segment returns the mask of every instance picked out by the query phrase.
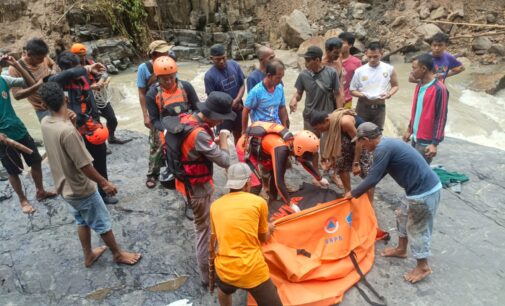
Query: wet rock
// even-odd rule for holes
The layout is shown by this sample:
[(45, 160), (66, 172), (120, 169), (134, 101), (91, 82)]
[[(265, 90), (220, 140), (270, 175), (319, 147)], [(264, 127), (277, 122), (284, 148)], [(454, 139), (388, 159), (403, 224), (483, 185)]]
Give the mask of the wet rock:
[(109, 65), (106, 65), (108, 73), (113, 74), (118, 74), (119, 72), (118, 68), (116, 66), (112, 64), (107, 64)]
[(494, 44), (489, 48), (488, 52), (491, 53), (502, 56), (505, 56), (505, 46), (502, 44)]
[(422, 35), (422, 36), (424, 40), (428, 40), (432, 37), (437, 33), (441, 33), (442, 31), (439, 27), (433, 24), (427, 23), (428, 24), (424, 24), (416, 28), (416, 32), (417, 32)]
[(176, 46), (171, 49), (175, 52), (175, 53), (178, 59), (187, 59), (199, 58), (203, 57), (203, 51), (201, 47), (190, 47), (180, 46)]
[(297, 47), (304, 41), (310, 38), (313, 34), (313, 32), (308, 21), (306, 17), (302, 12), (298, 10), (294, 10), (289, 16), (282, 16), (279, 25), (282, 39), (288, 46), (292, 48)]
[(472, 46), (473, 50), (484, 50), (484, 51), (488, 50), (492, 47), (492, 43), (490, 39), (484, 36), (483, 36), (475, 38), (472, 42)]
[(489, 94), (496, 94), (500, 90), (505, 89), (505, 72), (496, 72), (494, 73), (485, 73), (475, 74), (472, 82), (469, 86), (472, 90), (479, 91), (484, 91)]
[(194, 30), (177, 29), (172, 31), (175, 38), (173, 42), (174, 44), (184, 46), (201, 46), (202, 44), (202, 33), (203, 32)]

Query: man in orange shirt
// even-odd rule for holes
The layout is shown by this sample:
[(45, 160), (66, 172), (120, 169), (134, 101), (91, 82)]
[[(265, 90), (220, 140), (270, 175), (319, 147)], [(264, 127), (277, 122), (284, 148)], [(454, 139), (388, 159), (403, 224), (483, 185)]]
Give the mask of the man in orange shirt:
[(230, 188), (230, 193), (223, 196), (214, 202), (210, 207), (211, 230), (211, 245), (214, 246), (217, 239), (218, 249), (216, 256), (211, 252), (210, 260), (210, 266), (215, 265), (216, 281), (218, 288), (218, 298), (221, 306), (232, 306), (232, 294), (238, 289), (243, 289), (249, 291), (259, 306), (273, 306), (282, 305), (277, 289), (270, 278), (269, 271), (261, 250), (261, 243), (268, 241), (274, 227), (268, 223), (268, 206), (264, 199), (249, 192), (251, 186), (250, 182), (251, 170), (245, 163), (236, 163), (229, 167), (227, 173), (228, 179), (224, 188)]

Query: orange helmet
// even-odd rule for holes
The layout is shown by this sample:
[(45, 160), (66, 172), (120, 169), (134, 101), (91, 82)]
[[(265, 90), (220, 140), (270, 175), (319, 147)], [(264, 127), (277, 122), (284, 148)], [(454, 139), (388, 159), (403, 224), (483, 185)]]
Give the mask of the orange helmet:
[(171, 57), (167, 56), (161, 56), (154, 61), (153, 66), (154, 73), (156, 76), (172, 74), (177, 73), (178, 68), (176, 63)]
[(97, 128), (91, 132), (85, 135), (86, 139), (92, 144), (98, 145), (102, 144), (108, 139), (109, 133), (108, 129), (104, 126), (100, 124), (99, 124)]
[(87, 48), (84, 44), (80, 43), (74, 43), (71, 48), (71, 53), (78, 55), (86, 55), (87, 53)]
[(304, 130), (295, 134), (293, 141), (293, 151), (295, 156), (300, 157), (307, 152), (313, 153), (317, 153), (319, 150), (320, 141), (316, 135), (312, 132)]

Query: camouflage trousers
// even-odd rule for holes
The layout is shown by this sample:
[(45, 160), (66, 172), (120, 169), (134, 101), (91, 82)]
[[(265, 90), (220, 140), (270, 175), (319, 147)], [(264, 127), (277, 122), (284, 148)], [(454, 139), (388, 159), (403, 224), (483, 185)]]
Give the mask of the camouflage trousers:
[(149, 149), (150, 147), (149, 158), (148, 171), (147, 176), (151, 176), (157, 178), (158, 178), (160, 172), (160, 168), (162, 165), (163, 152), (163, 148), (162, 143), (160, 137), (160, 132), (154, 128), (151, 128), (149, 135)]

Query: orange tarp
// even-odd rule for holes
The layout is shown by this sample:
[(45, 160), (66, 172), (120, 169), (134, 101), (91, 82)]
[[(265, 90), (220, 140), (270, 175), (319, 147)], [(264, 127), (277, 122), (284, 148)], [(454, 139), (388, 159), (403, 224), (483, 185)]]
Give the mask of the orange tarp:
[[(371, 268), (374, 261), (374, 246), (377, 224), (373, 209), (366, 195), (356, 199), (349, 200), (339, 199), (326, 203), (317, 205), (311, 208), (282, 218), (276, 221), (276, 229), (268, 244), (263, 245), (263, 252), (271, 273), (271, 277), (277, 288), (282, 301), (285, 306), (292, 305), (331, 305), (340, 302), (343, 298), (344, 292), (353, 286), (360, 278), (353, 265), (349, 255), (353, 250), (361, 269), (366, 274)], [(248, 305), (256, 305), (253, 298), (249, 296)]]

